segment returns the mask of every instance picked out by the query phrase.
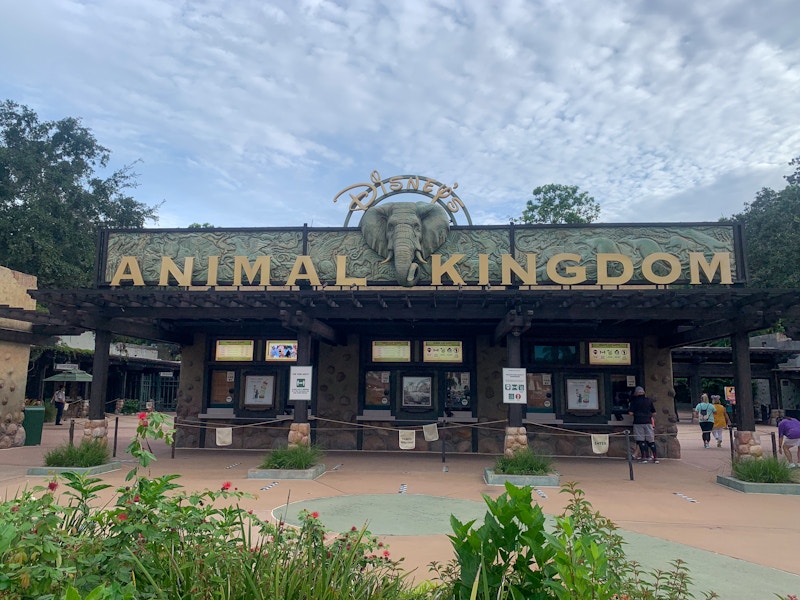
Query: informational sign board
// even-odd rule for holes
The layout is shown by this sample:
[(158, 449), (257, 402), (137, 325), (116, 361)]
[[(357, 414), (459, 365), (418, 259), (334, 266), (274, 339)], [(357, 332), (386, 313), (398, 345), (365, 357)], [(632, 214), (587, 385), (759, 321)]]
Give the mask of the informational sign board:
[(218, 340), (216, 343), (215, 360), (220, 361), (253, 361), (254, 345), (253, 340)]
[(411, 358), (410, 341), (372, 341), (372, 358), (373, 362), (410, 362)]
[(248, 375), (245, 379), (245, 406), (270, 407), (274, 405), (275, 389), (275, 375)]
[(527, 404), (526, 372), (525, 368), (503, 368), (503, 402), (507, 404)]
[(70, 363), (60, 363), (55, 365), (55, 370), (59, 371), (70, 370), (76, 370), (80, 367), (79, 366), (78, 364)]
[(291, 366), (290, 371), (289, 401), (310, 401), (312, 398), (312, 383), (313, 367), (309, 366)]
[(594, 365), (631, 365), (631, 360), (630, 343), (601, 343), (589, 342), (589, 364)]
[(425, 341), (423, 344), (423, 362), (449, 362), (462, 363), (462, 341)]
[(735, 387), (731, 386), (725, 386), (724, 389), (725, 399), (734, 406), (736, 403)]

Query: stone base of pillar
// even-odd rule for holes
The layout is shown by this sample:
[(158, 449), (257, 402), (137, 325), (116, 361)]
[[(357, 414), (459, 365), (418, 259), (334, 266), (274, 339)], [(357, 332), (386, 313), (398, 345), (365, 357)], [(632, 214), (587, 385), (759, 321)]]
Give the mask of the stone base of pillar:
[(291, 423), (288, 438), (288, 447), (292, 448), (293, 447), (302, 446), (309, 447), (311, 444), (311, 427), (310, 423)]
[(99, 440), (106, 444), (108, 440), (108, 422), (105, 418), (100, 420), (86, 420), (84, 423), (84, 429), (83, 440), (86, 441)]
[(734, 433), (734, 454), (735, 460), (759, 460), (763, 459), (763, 449), (761, 445), (760, 436), (757, 432), (736, 430)]
[(0, 449), (24, 446), (26, 433), (20, 422), (8, 421), (10, 422), (0, 423)]
[(519, 450), (523, 450), (528, 448), (527, 428), (523, 427), (506, 427), (505, 431), (504, 448), (504, 455), (509, 457)]

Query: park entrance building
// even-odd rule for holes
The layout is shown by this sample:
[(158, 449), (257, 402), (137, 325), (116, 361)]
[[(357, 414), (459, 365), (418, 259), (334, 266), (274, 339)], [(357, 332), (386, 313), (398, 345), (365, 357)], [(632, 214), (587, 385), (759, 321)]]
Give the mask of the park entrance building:
[[(625, 405), (634, 387), (642, 385), (655, 403), (657, 440), (662, 456), (678, 457), (670, 349), (728, 336), (732, 342), (738, 400), (743, 407), (749, 400), (748, 332), (769, 327), (796, 309), (796, 292), (747, 289), (741, 229), (733, 223), (698, 223), (475, 226), (452, 187), (418, 175), (381, 179), (377, 172), (370, 183), (350, 187), (337, 196), (350, 204), (344, 228), (302, 227), (174, 230), (106, 230), (99, 239), (95, 289), (33, 292), (56, 319), (97, 331), (92, 406), (94, 420), (101, 421), (106, 400), (100, 374), (107, 369), (109, 341), (112, 333), (181, 344), (181, 376), (177, 407), (179, 447), (217, 447), (219, 429), (232, 428), (233, 447), (270, 449), (297, 433), (328, 449), (420, 450), (499, 453), (522, 436), (542, 450), (561, 455), (592, 453), (588, 432), (616, 433), (630, 427)], [(740, 429), (753, 430), (752, 411), (741, 410)], [(611, 452), (623, 454), (622, 438), (611, 438)], [(434, 423), (446, 430), (442, 437), (429, 430)]]

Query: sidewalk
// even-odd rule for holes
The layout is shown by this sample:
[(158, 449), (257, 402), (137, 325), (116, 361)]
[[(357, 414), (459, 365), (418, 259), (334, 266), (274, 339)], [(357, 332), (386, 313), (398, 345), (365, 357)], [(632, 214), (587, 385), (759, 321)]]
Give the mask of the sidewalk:
[[(648, 567), (667, 568), (677, 557), (687, 562), (695, 581), (694, 592), (714, 590), (723, 598), (774, 598), (776, 594), (800, 593), (800, 565), (796, 549), (800, 533), (800, 496), (743, 494), (715, 484), (716, 474), (729, 474), (730, 451), (726, 440), (722, 448), (703, 449), (698, 425), (682, 421), (678, 428), (683, 458), (654, 464), (634, 464), (634, 481), (630, 481), (627, 461), (605, 458), (560, 458), (555, 461), (563, 483), (575, 480), (595, 509), (614, 521), (626, 535), (628, 556)], [(256, 467), (265, 451), (178, 449), (172, 460), (171, 449), (158, 442), (153, 446), (158, 459), (150, 469), (151, 474), (181, 473), (180, 483), (187, 489), (217, 488), (225, 481), (257, 497), (241, 502), (265, 519), (295, 514), (303, 507), (318, 511), (323, 524), (336, 531), (369, 522), (370, 531), (384, 538), (394, 558), (404, 557), (404, 567), (418, 580), (429, 577), (428, 566), (431, 561), (445, 562), (453, 556), (447, 536), (450, 513), (464, 520), (484, 515), (482, 493), (496, 498), (503, 489), (483, 483), (483, 468), (493, 464), (493, 457), (482, 455), (448, 455), (444, 464), (439, 454), (331, 452), (324, 457), (328, 471), (316, 481), (247, 479), (247, 469)], [(46, 424), (41, 446), (0, 450), (0, 492), (11, 498), (22, 487), (42, 484), (42, 478), (26, 477), (27, 467), (41, 466), (44, 452), (68, 440), (68, 428)], [(534, 497), (547, 515), (559, 514), (568, 499), (555, 488), (543, 488)], [(137, 422), (136, 415), (121, 417), (117, 457), (122, 458)], [(121, 470), (101, 476), (110, 485), (121, 486), (131, 463)], [(776, 428), (758, 426), (765, 449), (771, 451), (769, 433)], [(82, 424), (76, 423), (76, 441), (82, 434)], [(115, 429), (111, 418), (110, 433)]]

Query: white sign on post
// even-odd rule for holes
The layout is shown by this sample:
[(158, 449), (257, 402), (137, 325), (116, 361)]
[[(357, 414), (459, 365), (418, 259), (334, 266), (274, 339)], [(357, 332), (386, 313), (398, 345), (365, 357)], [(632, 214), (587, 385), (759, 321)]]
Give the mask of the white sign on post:
[(290, 380), (289, 401), (310, 401), (312, 398), (312, 379), (313, 367), (309, 366), (292, 366), (290, 369)]
[(509, 404), (527, 404), (526, 374), (526, 368), (503, 368), (503, 402)]

